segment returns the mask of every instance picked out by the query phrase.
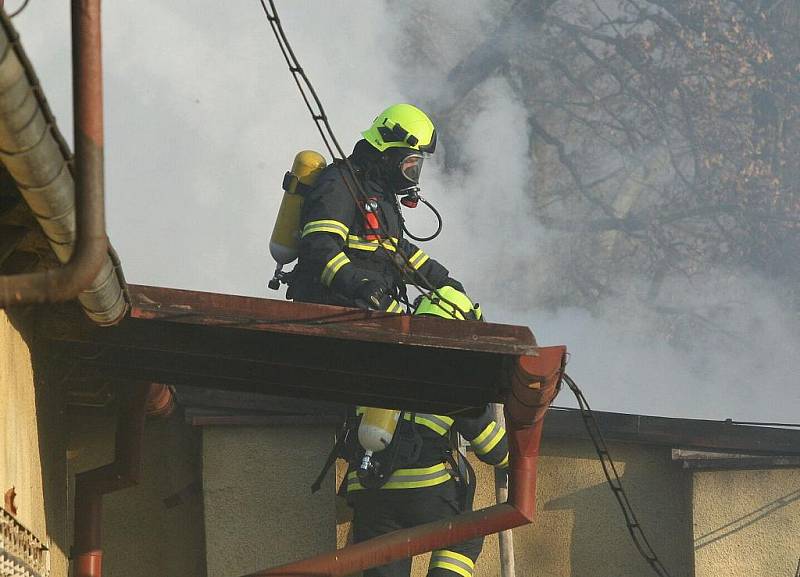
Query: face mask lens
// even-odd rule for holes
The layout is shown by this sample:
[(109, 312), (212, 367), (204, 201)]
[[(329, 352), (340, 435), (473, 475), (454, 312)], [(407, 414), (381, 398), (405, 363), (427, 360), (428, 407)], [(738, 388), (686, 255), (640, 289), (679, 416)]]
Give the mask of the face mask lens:
[(403, 159), (400, 164), (400, 172), (406, 179), (415, 184), (418, 184), (421, 172), (423, 161), (422, 155), (410, 154)]

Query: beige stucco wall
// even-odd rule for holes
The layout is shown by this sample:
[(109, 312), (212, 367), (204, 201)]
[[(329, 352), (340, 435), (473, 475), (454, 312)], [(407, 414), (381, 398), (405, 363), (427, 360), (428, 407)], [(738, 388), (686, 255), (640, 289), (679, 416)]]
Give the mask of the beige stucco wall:
[[(188, 495), (178, 505), (168, 508), (163, 501), (200, 478), (199, 432), (186, 425), (178, 413), (166, 418), (148, 418), (145, 424), (142, 460), (142, 482), (137, 486), (106, 495), (103, 500), (103, 574), (115, 577), (163, 576), (168, 577), (200, 577), (204, 575), (202, 498), (200, 494)], [(112, 461), (116, 418), (112, 411), (102, 417), (96, 409), (84, 414), (73, 414), (70, 419), (70, 482), (70, 494), (74, 494), (74, 473), (103, 465)]]
[[(593, 448), (589, 442), (560, 439), (543, 441), (538, 475), (537, 518), (532, 525), (515, 530), (516, 564), (518, 577), (561, 577), (589, 575), (596, 577), (638, 577), (651, 574), (650, 566), (642, 560), (631, 541), (618, 505), (607, 483)], [(610, 444), (609, 448), (631, 503), (653, 548), (672, 575), (692, 575), (691, 535), (691, 478), (671, 461), (671, 451), (667, 448), (628, 444)]]
[(800, 561), (800, 469), (778, 469), (780, 470), (696, 472), (694, 476), (693, 504), (694, 512), (694, 548), (696, 577), (716, 577), (720, 575), (745, 575), (749, 577), (793, 577)]
[(65, 454), (65, 428), (63, 418), (63, 393), (57, 379), (46, 379), (43, 360), (36, 360), (31, 329), (33, 319), (29, 315), (20, 313), (13, 315), (14, 323), (4, 310), (0, 310), (0, 496), (13, 486), (16, 491), (17, 519), (45, 543), (51, 551), (51, 577), (65, 577), (67, 573)]
[(234, 577), (331, 550), (336, 546), (334, 489), (333, 476), (329, 475), (319, 492), (312, 496), (310, 488), (333, 443), (334, 429), (329, 426), (233, 427), (204, 427), (203, 442), (203, 484), (208, 577)]

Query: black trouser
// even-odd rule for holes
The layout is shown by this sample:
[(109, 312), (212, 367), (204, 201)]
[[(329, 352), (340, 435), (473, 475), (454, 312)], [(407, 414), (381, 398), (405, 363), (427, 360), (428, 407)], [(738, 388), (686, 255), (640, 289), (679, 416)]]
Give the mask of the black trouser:
[[(450, 481), (429, 488), (367, 490), (357, 491), (349, 498), (354, 510), (353, 528), (354, 542), (360, 542), (396, 530), (456, 516), (460, 513), (455, 482)], [(428, 577), (470, 577), (473, 573), (473, 568), (482, 548), (483, 538), (476, 538), (433, 552)], [(364, 571), (364, 577), (409, 577), (411, 569), (411, 558)]]

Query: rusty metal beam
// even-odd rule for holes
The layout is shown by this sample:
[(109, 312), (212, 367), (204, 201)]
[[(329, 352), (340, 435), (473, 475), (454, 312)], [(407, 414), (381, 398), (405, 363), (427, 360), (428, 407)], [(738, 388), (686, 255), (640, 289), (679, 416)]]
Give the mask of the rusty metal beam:
[(448, 323), (436, 318), (401, 315), (339, 307), (294, 302), (144, 286), (129, 285), (132, 302), (131, 317), (182, 324), (225, 327), (256, 331), (327, 337), (351, 341), (391, 343), (517, 355), (535, 354), (536, 343), (531, 330), (527, 327), (474, 322)]
[[(393, 315), (336, 307), (131, 285), (132, 316), (118, 327), (102, 330), (84, 321), (67, 307), (62, 307), (60, 321), (42, 328), (42, 334), (52, 341), (52, 347), (85, 370), (108, 374), (109, 378), (215, 388), (284, 396), (395, 407), (446, 414), (477, 410), (487, 403), (502, 400), (510, 382), (512, 370), (520, 355), (538, 355), (533, 335), (526, 327)], [(59, 314), (45, 315), (44, 323), (59, 318)]]

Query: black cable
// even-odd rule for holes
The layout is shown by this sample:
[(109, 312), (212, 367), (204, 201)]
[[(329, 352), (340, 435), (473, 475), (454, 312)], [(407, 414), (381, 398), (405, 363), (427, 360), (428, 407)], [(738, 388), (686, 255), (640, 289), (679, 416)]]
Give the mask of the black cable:
[[(259, 0), (282, 53), (296, 84), (329, 153), (334, 161), (338, 160), (344, 163), (363, 201), (367, 201), (369, 197), (358, 179), (351, 163), (339, 144), (330, 125), (320, 99), (294, 53), (284, 31), (273, 0), (269, 0), (269, 9), (264, 0)], [(378, 232), (387, 238), (403, 261), (403, 265), (399, 263), (390, 254), (386, 253), (389, 259), (401, 274), (401, 278), (406, 279), (420, 292), (433, 302), (440, 301), (447, 303), (456, 311), (460, 309), (456, 305), (441, 295), (438, 289), (418, 270), (414, 270), (410, 263), (410, 257), (401, 251), (396, 240), (388, 234), (379, 214), (375, 213), (378, 218)], [(342, 178), (356, 206), (366, 219), (366, 212), (345, 174), (341, 173)], [(413, 275), (417, 276), (427, 288), (423, 288), (414, 281)], [(414, 272), (409, 275), (405, 267)], [(316, 104), (316, 112), (311, 100)], [(451, 315), (456, 319), (454, 311)]]
[(24, 0), (23, 4), (16, 10), (12, 13), (9, 14), (9, 18), (13, 18), (17, 16), (23, 12), (29, 4), (30, 0)]
[(624, 490), (621, 480), (604, 439), (601, 430), (585, 397), (571, 377), (564, 373), (562, 378), (576, 397), (585, 426), (599, 458), (607, 481), (622, 510), (628, 531), (634, 544), (642, 557), (659, 577), (672, 577), (663, 564), (658, 558), (647, 538), (634, 512), (631, 504)]

